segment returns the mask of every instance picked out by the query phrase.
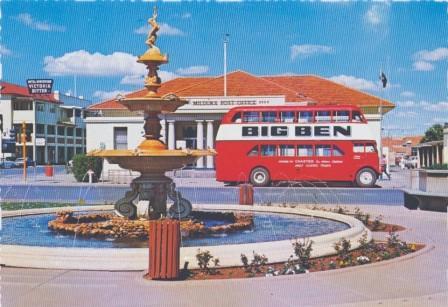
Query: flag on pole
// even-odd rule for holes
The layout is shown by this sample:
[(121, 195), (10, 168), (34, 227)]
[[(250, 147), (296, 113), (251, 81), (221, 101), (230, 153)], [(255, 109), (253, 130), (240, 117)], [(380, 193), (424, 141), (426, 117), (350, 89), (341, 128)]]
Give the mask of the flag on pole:
[(388, 81), (386, 75), (385, 76), (384, 72), (381, 71), (379, 78), (381, 80), (383, 88), (387, 88), (386, 87)]

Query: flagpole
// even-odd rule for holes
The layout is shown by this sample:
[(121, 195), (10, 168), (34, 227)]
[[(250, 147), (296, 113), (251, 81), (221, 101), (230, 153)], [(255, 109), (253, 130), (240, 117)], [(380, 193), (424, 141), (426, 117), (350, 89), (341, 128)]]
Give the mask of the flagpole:
[(227, 95), (227, 46), (229, 34), (225, 34), (224, 41), (224, 97), (228, 96)]

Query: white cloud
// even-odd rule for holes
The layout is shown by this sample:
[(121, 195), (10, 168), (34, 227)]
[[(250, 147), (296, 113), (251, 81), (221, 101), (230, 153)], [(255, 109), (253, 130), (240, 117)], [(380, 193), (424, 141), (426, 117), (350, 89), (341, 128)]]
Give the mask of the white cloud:
[(66, 27), (62, 26), (53, 24), (43, 21), (38, 21), (34, 19), (33, 18), (29, 13), (23, 13), (13, 17), (14, 19), (31, 28), (34, 29), (41, 31), (47, 31), (64, 32)]
[[(169, 25), (165, 23), (160, 23), (159, 25), (160, 27), (159, 32), (158, 30), (157, 35), (176, 36), (182, 36), (186, 34), (181, 30), (175, 27)], [(134, 30), (134, 33), (139, 34), (148, 34), (148, 33), (151, 28), (149, 25), (144, 25)]]
[(413, 56), (414, 60), (413, 66), (414, 70), (419, 71), (430, 71), (434, 70), (434, 66), (431, 62), (435, 62), (444, 60), (448, 60), (448, 48), (442, 47), (434, 49), (433, 51), (423, 50), (416, 52)]
[(162, 81), (162, 82), (166, 82), (168, 81), (180, 77), (176, 74), (168, 71), (159, 71), (158, 74)]
[[(434, 103), (430, 104), (432, 103), (425, 104), (424, 109), (430, 111), (443, 112), (448, 111), (448, 101), (439, 101), (441, 102)], [(446, 120), (448, 121), (448, 117)]]
[(92, 96), (96, 98), (101, 101), (106, 100), (112, 99), (116, 97), (120, 94), (124, 96), (125, 95), (129, 93), (130, 92), (115, 90), (113, 91), (108, 91), (110, 92), (104, 91), (95, 91)]
[(11, 50), (10, 50), (4, 46), (5, 45), (0, 44), (0, 55), (1, 55), (5, 56), (10, 55), (12, 54)]
[(329, 46), (321, 45), (304, 44), (302, 45), (292, 45), (290, 48), (291, 51), (290, 56), (292, 60), (296, 59), (298, 57), (306, 57), (310, 56), (314, 54), (325, 53), (331, 53), (333, 50), (333, 48)]
[(404, 108), (412, 107), (416, 106), (416, 102), (411, 100), (406, 100), (408, 101), (396, 101), (396, 104), (401, 107), (406, 107)]
[(192, 14), (188, 12), (187, 12), (181, 15), (182, 20), (183, 19), (188, 19), (192, 17)]
[(397, 117), (405, 118), (410, 117), (417, 117), (418, 113), (413, 111), (398, 111), (393, 114)]
[(208, 72), (209, 71), (209, 67), (207, 66), (189, 66), (191, 67), (184, 68), (180, 68), (176, 70), (176, 74), (177, 73), (181, 75), (188, 75), (203, 74)]
[(121, 79), (120, 84), (131, 85), (139, 85), (143, 86), (144, 82), (144, 75), (126, 75)]
[(95, 53), (90, 53), (84, 50), (79, 50), (77, 51), (69, 52), (60, 57), (46, 56), (44, 59), (44, 70), (51, 75), (56, 76), (70, 75), (101, 76), (140, 75), (146, 74), (146, 70), (144, 65), (137, 63), (137, 57), (131, 54), (120, 52), (116, 52), (106, 55), (97, 52)]
[(389, 5), (386, 1), (386, 3), (380, 4), (375, 4), (370, 7), (365, 14), (364, 17), (365, 22), (373, 26), (377, 26), (381, 24), (386, 23), (388, 19), (389, 9)]
[(448, 59), (448, 48), (440, 47), (442, 48), (437, 48), (431, 51), (425, 50), (420, 51), (415, 54), (414, 57), (419, 60), (432, 62), (437, 61)]
[(415, 93), (411, 91), (404, 91), (400, 93), (400, 96), (408, 98), (415, 97)]
[(413, 63), (413, 66), (414, 70), (419, 71), (430, 71), (434, 70), (434, 65), (431, 64), (431, 63), (423, 61), (417, 61)]
[(359, 78), (352, 76), (342, 75), (338, 75), (340, 76), (335, 76), (328, 78), (328, 79), (340, 84), (359, 90), (369, 90), (376, 91), (380, 89), (379, 85), (375, 82), (360, 78)]

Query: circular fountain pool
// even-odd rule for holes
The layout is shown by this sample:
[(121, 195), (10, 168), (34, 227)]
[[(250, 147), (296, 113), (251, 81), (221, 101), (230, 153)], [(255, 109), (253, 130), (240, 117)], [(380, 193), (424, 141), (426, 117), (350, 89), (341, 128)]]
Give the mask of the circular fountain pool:
[[(334, 244), (343, 238), (351, 241), (352, 249), (359, 247), (359, 240), (365, 232), (369, 241), (373, 237), (360, 221), (353, 217), (334, 213), (296, 208), (259, 206), (212, 205), (194, 205), (194, 210), (203, 211), (245, 212), (253, 215), (254, 227), (250, 230), (246, 230), (224, 234), (211, 234), (184, 238), (180, 252), (182, 263), (189, 263), (189, 268), (197, 267), (196, 255), (199, 248), (207, 250), (220, 259), (221, 266), (241, 266), (240, 253), (251, 255), (253, 251), (267, 256), (270, 262), (282, 262), (287, 260), (293, 252), (291, 239), (299, 237), (307, 237), (314, 242), (313, 246), (312, 257), (319, 257), (335, 253)], [(148, 263), (148, 248), (140, 248), (147, 245), (145, 241), (139, 243), (119, 242), (111, 238), (96, 239), (56, 233), (49, 230), (47, 224), (61, 208), (35, 209), (10, 212), (3, 212), (4, 217), (3, 222), (0, 264), (8, 266), (59, 269), (102, 270), (114, 271), (127, 270), (146, 270)], [(87, 207), (70, 208), (76, 211), (110, 211), (113, 206), (93, 206)], [(204, 221), (211, 226), (216, 225), (217, 221)]]
[[(348, 224), (332, 220), (322, 218), (299, 215), (271, 213), (253, 212), (253, 226), (249, 229), (227, 233), (209, 234), (194, 236), (183, 236), (182, 247), (253, 243), (285, 240), (322, 235), (344, 230), (349, 228)], [(99, 239), (58, 232), (48, 228), (48, 222), (55, 218), (55, 214), (44, 214), (40, 215), (30, 215), (11, 217), (3, 219), (2, 244), (55, 247), (110, 248), (123, 248), (148, 247), (147, 240), (103, 238)], [(207, 226), (219, 225), (223, 221), (212, 219), (204, 219), (203, 223)]]

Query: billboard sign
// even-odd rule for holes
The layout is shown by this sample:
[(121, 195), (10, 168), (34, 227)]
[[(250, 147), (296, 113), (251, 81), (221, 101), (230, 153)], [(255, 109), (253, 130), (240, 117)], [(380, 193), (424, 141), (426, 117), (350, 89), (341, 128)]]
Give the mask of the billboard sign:
[(27, 85), (29, 94), (33, 95), (34, 94), (51, 94), (52, 91), (53, 81), (52, 79), (27, 79)]

